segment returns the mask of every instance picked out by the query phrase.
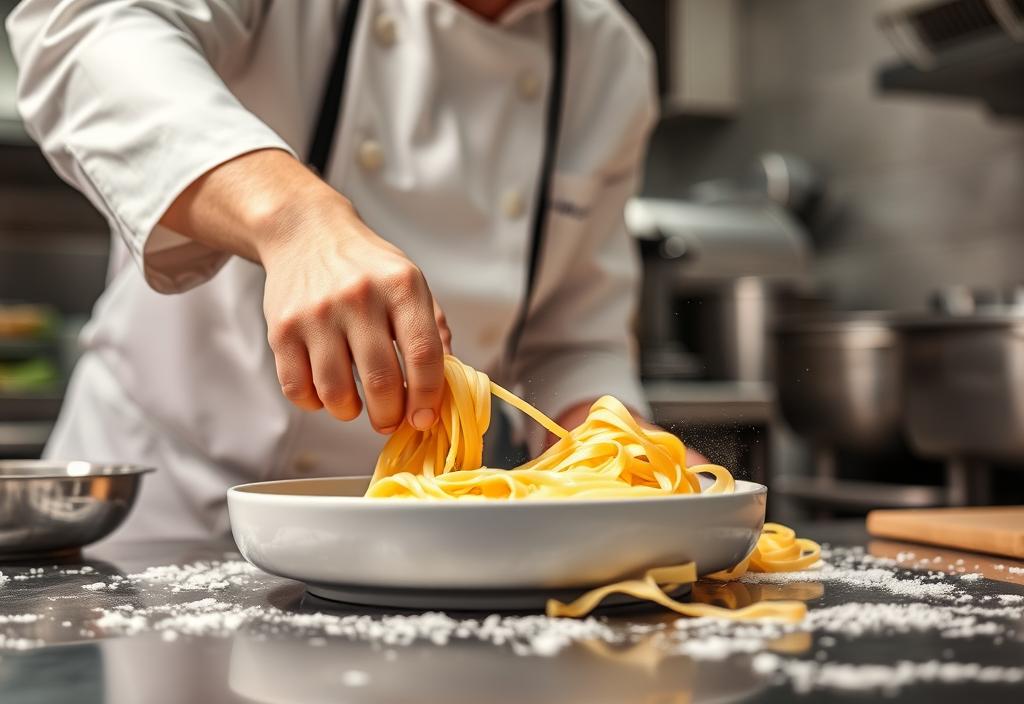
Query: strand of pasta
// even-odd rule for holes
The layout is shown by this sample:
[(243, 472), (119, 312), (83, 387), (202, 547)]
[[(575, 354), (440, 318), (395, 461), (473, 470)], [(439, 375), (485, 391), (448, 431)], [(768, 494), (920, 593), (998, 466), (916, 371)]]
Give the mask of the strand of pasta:
[[(549, 616), (580, 617), (592, 612), (608, 595), (620, 593), (658, 603), (682, 615), (740, 620), (755, 619), (774, 619), (792, 622), (801, 620), (806, 612), (806, 605), (800, 601), (761, 602), (739, 609), (730, 609), (707, 604), (681, 603), (668, 596), (683, 584), (690, 584), (697, 580), (697, 564), (690, 562), (679, 566), (658, 568), (647, 571), (642, 579), (622, 581), (586, 592), (570, 604), (549, 599), (546, 611)], [(820, 559), (820, 546), (813, 541), (796, 538), (793, 529), (774, 523), (766, 523), (750, 555), (732, 569), (710, 575), (709, 578), (724, 581), (739, 579), (748, 571), (761, 572), (778, 572), (803, 570), (815, 564)]]
[[(510, 500), (565, 498), (580, 499), (625, 498), (693, 493), (733, 493), (736, 484), (729, 470), (710, 464), (687, 467), (685, 445), (669, 432), (642, 428), (618, 400), (606, 395), (593, 404), (584, 423), (567, 431), (536, 408), (450, 355), (443, 366), (446, 385), (439, 421), (428, 431), (419, 431), (405, 422), (389, 439), (381, 453), (366, 496), (370, 498), (401, 498), (431, 500)], [(732, 610), (705, 604), (680, 603), (668, 595), (682, 584), (695, 582), (698, 574), (694, 562), (648, 570), (643, 577), (593, 589), (568, 605), (552, 600), (546, 610), (553, 616), (583, 616), (595, 608), (610, 594), (621, 593), (653, 601), (684, 615), (746, 619), (769, 618), (800, 620), (807, 609), (802, 602), (776, 602)], [(510, 470), (482, 467), (483, 436), (490, 424), (491, 394), (507, 402), (559, 438), (548, 450), (529, 462)], [(818, 561), (821, 549), (813, 541), (797, 538), (790, 528), (768, 522), (750, 554), (735, 567), (710, 576), (718, 580), (736, 580), (748, 571), (770, 572), (804, 570)], [(711, 475), (712, 485), (702, 488), (699, 475)]]

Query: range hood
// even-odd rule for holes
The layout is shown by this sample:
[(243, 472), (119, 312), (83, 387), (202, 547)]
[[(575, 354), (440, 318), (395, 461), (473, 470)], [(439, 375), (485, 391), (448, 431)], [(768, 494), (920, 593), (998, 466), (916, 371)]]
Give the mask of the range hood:
[(903, 91), (961, 96), (981, 100), (996, 114), (1024, 117), (1024, 0), (891, 0), (879, 19), (879, 24), (904, 61), (883, 67), (878, 75), (878, 86), (885, 91)]

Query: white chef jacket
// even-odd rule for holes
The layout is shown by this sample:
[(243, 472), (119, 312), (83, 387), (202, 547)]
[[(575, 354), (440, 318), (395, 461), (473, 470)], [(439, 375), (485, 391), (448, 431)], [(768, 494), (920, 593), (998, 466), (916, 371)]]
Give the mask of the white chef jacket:
[[(262, 311), (263, 271), (259, 266), (185, 238), (157, 223), (176, 196), (206, 170), (243, 153), (267, 147), (306, 154), (338, 36), (345, 0), (24, 0), (6, 22), (19, 69), (18, 105), (28, 128), (59, 175), (84, 193), (106, 217), (114, 234), (109, 284), (82, 336), (86, 353), (74, 374), (47, 455), (54, 457), (142, 463), (157, 466), (122, 534), (131, 537), (206, 537), (226, 530), (224, 490), (235, 483), (300, 476), (370, 473), (384, 439), (371, 431), (365, 415), (350, 424), (295, 408), (281, 395)], [(549, 415), (607, 392), (642, 410), (630, 326), (636, 299), (638, 261), (622, 220), (623, 204), (635, 190), (646, 141), (656, 116), (651, 50), (614, 0), (565, 0), (566, 52), (564, 101), (539, 271), (523, 335), (512, 365), (501, 365), (504, 347), (523, 299), (537, 181), (541, 171), (548, 86), (552, 73), (548, 0), (521, 0), (490, 24), (451, 0), (365, 0), (352, 36), (342, 110), (326, 180), (351, 200), (369, 227), (401, 248), (423, 271), (454, 332), (454, 354), (514, 387)]]

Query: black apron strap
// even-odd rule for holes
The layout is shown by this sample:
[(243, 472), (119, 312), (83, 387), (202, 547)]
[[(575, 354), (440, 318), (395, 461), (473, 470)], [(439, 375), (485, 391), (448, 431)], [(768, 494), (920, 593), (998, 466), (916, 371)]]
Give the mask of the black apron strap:
[(333, 59), (323, 93), (320, 107), (306, 162), (320, 174), (324, 175), (330, 159), (343, 100), (349, 55), (361, 3), (360, 0), (349, 0), (343, 14)]
[(551, 81), (547, 97), (547, 109), (541, 169), (537, 183), (536, 204), (533, 214), (527, 269), (525, 290), (515, 322), (508, 337), (505, 353), (506, 366), (512, 363), (527, 323), (536, 282), (547, 228), (545, 227), (551, 199), (551, 185), (556, 159), (559, 134), (563, 109), (567, 37), (564, 16), (565, 10), (563, 0), (555, 0), (551, 8), (550, 40), (552, 61)]
[[(541, 169), (538, 180), (528, 255), (525, 289), (515, 321), (507, 340), (502, 361), (502, 373), (509, 373), (527, 323), (537, 279), (546, 232), (546, 222), (551, 200), (551, 184), (555, 165), (564, 99), (567, 36), (563, 0), (556, 0), (551, 8), (550, 40), (552, 63), (551, 80), (547, 97), (547, 109)], [(491, 426), (484, 438), (484, 466), (497, 467), (516, 467), (531, 458), (525, 443), (514, 438), (510, 422), (504, 413), (492, 413)]]

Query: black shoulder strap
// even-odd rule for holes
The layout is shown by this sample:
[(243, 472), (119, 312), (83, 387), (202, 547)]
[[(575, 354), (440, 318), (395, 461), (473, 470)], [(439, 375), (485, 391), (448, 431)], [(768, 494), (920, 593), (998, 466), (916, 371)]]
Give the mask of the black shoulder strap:
[(541, 171), (537, 183), (536, 204), (533, 215), (525, 292), (506, 346), (506, 363), (510, 363), (514, 358), (526, 325), (536, 283), (546, 231), (545, 225), (550, 205), (552, 175), (554, 171), (563, 106), (567, 39), (564, 12), (564, 3), (560, 0), (555, 0), (551, 8), (551, 41), (552, 74), (547, 99), (547, 110)]
[(325, 173), (335, 139), (336, 130), (343, 99), (349, 55), (360, 7), (360, 0), (349, 0), (343, 14), (337, 43), (322, 97), (319, 111), (306, 162), (322, 175)]

